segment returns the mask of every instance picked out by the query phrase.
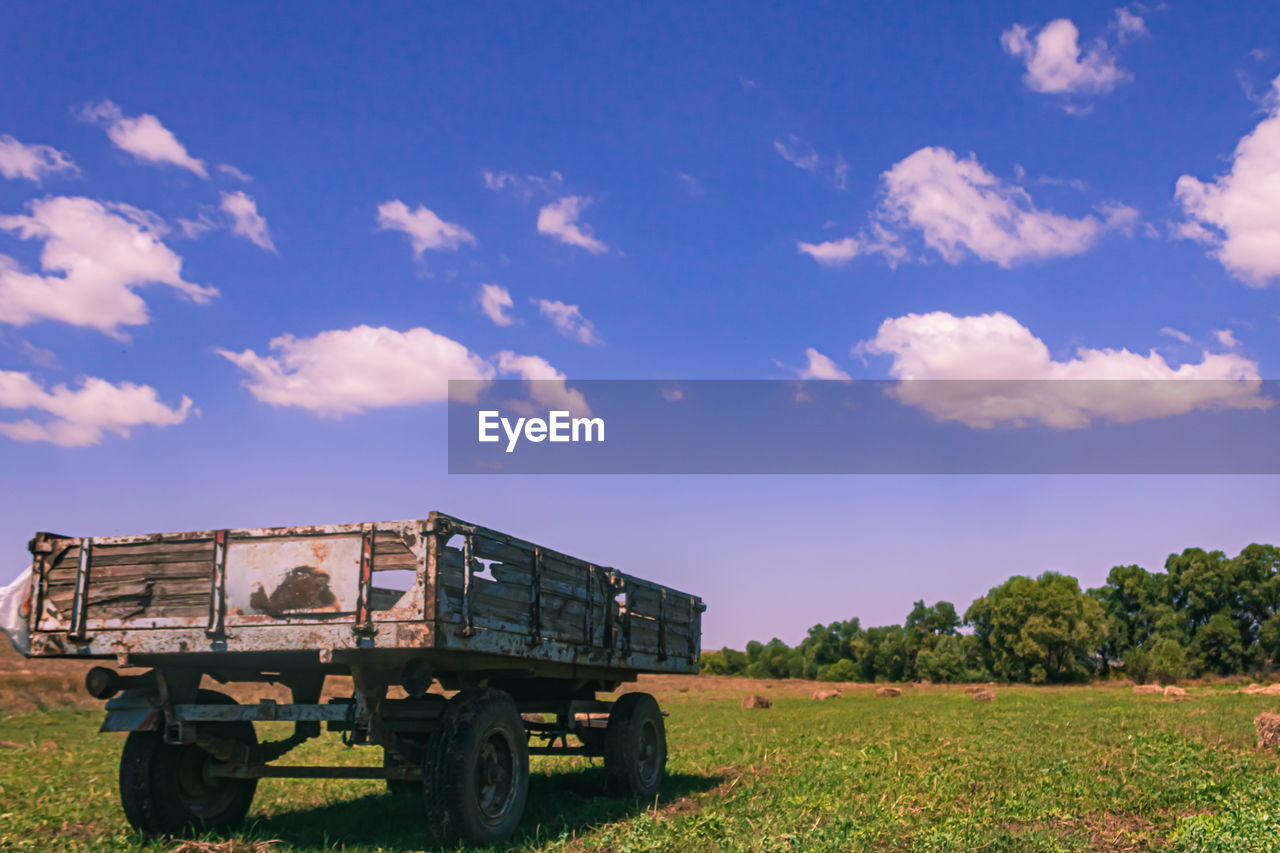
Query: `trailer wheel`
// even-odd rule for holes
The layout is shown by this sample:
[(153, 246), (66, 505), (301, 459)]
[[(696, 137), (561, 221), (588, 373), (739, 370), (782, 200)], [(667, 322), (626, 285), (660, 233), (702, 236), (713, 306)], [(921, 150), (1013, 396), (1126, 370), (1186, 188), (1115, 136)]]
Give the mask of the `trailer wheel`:
[(509, 839), (522, 817), (527, 794), (529, 771), (527, 738), (523, 722), (510, 695), (497, 689), (475, 689), (460, 692), (450, 700), (439, 728), (429, 738), (424, 765), (426, 811), (430, 828), (439, 845), (452, 846), (461, 841), (478, 845), (490, 845)]
[(647, 799), (655, 797), (660, 790), (666, 759), (665, 725), (658, 703), (651, 694), (635, 692), (622, 695), (612, 706), (605, 735), (604, 752), (606, 773), (611, 791), (617, 795)]
[[(121, 757), (119, 777), (121, 801), (128, 822), (147, 836), (179, 835), (189, 832), (224, 832), (241, 823), (248, 813), (257, 785), (257, 779), (208, 778), (204, 773), (205, 766), (216, 759), (198, 746), (166, 744), (161, 731), (133, 731), (127, 737)], [(250, 722), (204, 724), (217, 729), (220, 736), (252, 745), (257, 743), (256, 733)], [(198, 704), (236, 704), (230, 697), (214, 691), (200, 690), (197, 697)]]

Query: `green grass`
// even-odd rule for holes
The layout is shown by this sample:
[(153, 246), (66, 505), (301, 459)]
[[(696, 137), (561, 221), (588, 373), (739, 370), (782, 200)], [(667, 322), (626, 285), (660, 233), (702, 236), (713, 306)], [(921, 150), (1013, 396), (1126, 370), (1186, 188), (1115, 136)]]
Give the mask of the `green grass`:
[[(1280, 850), (1280, 758), (1255, 750), (1254, 715), (1275, 708), (1276, 699), (1236, 694), (1226, 689), (1196, 690), (1185, 703), (1131, 694), (1126, 688), (1070, 688), (998, 688), (998, 702), (976, 703), (958, 689), (908, 689), (900, 699), (876, 699), (865, 690), (828, 702), (778, 696), (772, 710), (741, 711), (734, 699), (704, 698), (693, 692), (659, 696), (667, 710), (671, 755), (665, 792), (657, 805), (602, 797), (602, 769), (589, 759), (536, 759), (522, 834), (509, 850), (750, 850), (1245, 850)], [(173, 850), (175, 842), (146, 842), (129, 830), (118, 806), (115, 771), (123, 735), (96, 735), (100, 712), (33, 712), (0, 720), (0, 738), (21, 746), (0, 748), (0, 850)], [(260, 786), (250, 822), (235, 838), (245, 842), (278, 839), (271, 851), (334, 849), (356, 851), (431, 849), (415, 804), (384, 795), (381, 782), (265, 780)], [(290, 756), (289, 762), (377, 763), (380, 753), (372, 748), (346, 749), (330, 735)]]

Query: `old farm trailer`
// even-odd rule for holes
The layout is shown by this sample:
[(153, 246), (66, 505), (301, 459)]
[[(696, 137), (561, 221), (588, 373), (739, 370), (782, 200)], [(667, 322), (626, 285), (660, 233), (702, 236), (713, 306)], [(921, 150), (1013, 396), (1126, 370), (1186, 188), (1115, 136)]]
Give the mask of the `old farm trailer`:
[[(663, 715), (652, 696), (632, 691), (611, 702), (596, 699), (643, 673), (695, 673), (698, 666), (702, 603), (699, 598), (433, 511), (427, 520), (86, 538), (39, 533), (31, 542), (30, 657), (110, 658), (130, 675), (95, 666), (85, 680), (90, 694), (108, 701), (103, 731), (128, 731), (120, 766), (120, 793), (127, 820), (148, 835), (229, 829), (245, 817), (260, 777), (384, 778), (393, 791), (417, 791), (425, 801), (428, 825), (440, 844), (497, 842), (513, 833), (525, 806), (529, 754), (603, 756), (608, 783), (620, 795), (651, 798), (659, 791), (666, 758)], [(382, 747), (383, 767), (283, 766), (275, 761), (322, 731), (340, 731), (345, 742)], [(201, 685), (205, 682), (276, 682), (290, 690), (290, 703), (241, 704)], [(324, 680), (331, 675), (351, 675), (353, 697), (320, 702)], [(291, 735), (259, 742), (253, 723), (292, 722)], [(427, 692), (436, 682), (453, 697)], [(392, 687), (403, 688), (405, 698), (390, 698)]]

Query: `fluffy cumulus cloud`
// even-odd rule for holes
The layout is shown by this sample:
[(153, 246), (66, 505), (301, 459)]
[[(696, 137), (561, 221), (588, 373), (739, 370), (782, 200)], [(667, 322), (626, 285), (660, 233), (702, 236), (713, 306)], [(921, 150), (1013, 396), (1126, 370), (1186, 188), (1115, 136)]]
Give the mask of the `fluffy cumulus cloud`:
[[(1027, 27), (1015, 24), (1001, 34), (1001, 44), (1006, 53), (1022, 60), (1026, 68), (1024, 83), (1032, 91), (1055, 94), (1081, 93), (1086, 94), (1107, 93), (1130, 78), (1129, 74), (1117, 66), (1112, 43), (1102, 35), (1082, 48), (1078, 28), (1069, 19), (1058, 19), (1050, 22), (1033, 35)], [(1107, 33), (1116, 43), (1124, 43), (1147, 32), (1144, 20), (1130, 9), (1117, 9)]]
[(87, 105), (80, 110), (79, 116), (82, 121), (103, 125), (112, 143), (141, 162), (160, 165), (172, 165), (189, 171), (203, 178), (208, 178), (208, 172), (204, 161), (191, 156), (184, 145), (154, 115), (144, 114), (134, 117), (126, 117), (118, 105), (108, 99), (98, 103)]
[(819, 243), (797, 242), (798, 251), (825, 265), (841, 265), (861, 255), (880, 254), (893, 266), (909, 256), (901, 238), (906, 231), (918, 232), (926, 247), (937, 252), (945, 262), (956, 264), (970, 255), (1006, 268), (1030, 261), (1085, 252), (1109, 229), (1131, 233), (1139, 215), (1133, 207), (1108, 201), (1095, 207), (1096, 213), (1073, 217), (1037, 208), (1024, 186), (997, 178), (972, 156), (962, 158), (948, 148), (925, 147), (904, 158), (881, 176), (881, 200), (865, 229), (857, 235)]
[(219, 353), (248, 374), (247, 387), (259, 401), (273, 405), (301, 407), (323, 416), (340, 416), (380, 407), (413, 405), (447, 400), (448, 379), (487, 380), (495, 374), (492, 365), (460, 343), (421, 326), (402, 332), (383, 327), (358, 326), (350, 329), (324, 331), (308, 339), (286, 334), (269, 341), (270, 355), (261, 355), (250, 349), (238, 353), (219, 349)]
[(543, 299), (534, 299), (533, 301), (538, 307), (540, 313), (549, 320), (561, 335), (587, 345), (599, 345), (603, 343), (597, 334), (593, 323), (585, 318), (578, 305), (570, 305), (563, 302)]
[[(528, 382), (530, 399), (550, 409), (565, 410), (577, 417), (590, 417), (591, 411), (584, 396), (580, 391), (568, 387), (566, 376), (540, 357), (531, 355), (519, 355), (509, 350), (500, 352), (494, 358), (498, 369), (502, 374), (518, 376)], [(534, 413), (532, 407), (518, 407), (530, 414)]]
[[(1228, 408), (1262, 408), (1270, 404), (1259, 396), (1260, 383), (1257, 364), (1239, 355), (1204, 352), (1199, 362), (1172, 366), (1154, 350), (1144, 355), (1124, 349), (1078, 348), (1073, 358), (1054, 359), (1045, 343), (1014, 318), (1003, 313), (958, 317), (944, 311), (909, 315), (884, 320), (875, 337), (858, 345), (858, 351), (891, 357), (890, 375), (904, 382), (893, 391), (902, 402), (922, 408), (939, 420), (958, 421), (979, 429), (1040, 423), (1056, 428), (1081, 428), (1097, 421), (1125, 422), (1181, 414), (1199, 409)], [(1004, 380), (1217, 380), (1189, 382), (1024, 381), (1010, 383)], [(914, 380), (996, 380), (1000, 381), (920, 382)]]
[(515, 319), (509, 312), (514, 303), (509, 291), (504, 287), (497, 284), (487, 283), (480, 286), (479, 303), (482, 311), (496, 326), (505, 327), (514, 325)]
[(408, 235), (415, 257), (421, 257), (426, 250), (455, 251), (464, 244), (476, 245), (476, 239), (470, 231), (458, 224), (444, 221), (434, 212), (422, 205), (411, 211), (401, 200), (393, 200), (384, 203), (377, 208), (379, 229), (399, 231)]
[(39, 183), (42, 177), (52, 174), (79, 175), (79, 169), (68, 154), (50, 146), (39, 144), (24, 144), (8, 134), (0, 135), (0, 175), (8, 179), (26, 179)]
[(848, 373), (839, 368), (832, 359), (810, 346), (805, 351), (807, 362), (806, 366), (797, 371), (800, 379), (835, 380), (847, 380), (851, 378)]
[(580, 214), (593, 201), (589, 198), (580, 196), (565, 196), (541, 208), (537, 220), (537, 231), (569, 245), (579, 247), (596, 254), (608, 252), (609, 247), (594, 236), (593, 228), (584, 223), (579, 223)]
[(1212, 255), (1233, 275), (1251, 286), (1262, 287), (1280, 276), (1280, 80), (1279, 76), (1273, 83), (1266, 117), (1236, 145), (1229, 171), (1206, 183), (1188, 174), (1179, 178), (1176, 185), (1176, 197), (1188, 219), (1178, 231), (1182, 236), (1200, 240), (1210, 246)]
[(41, 263), (44, 274), (29, 272), (10, 256), (0, 254), (0, 322), (21, 326), (45, 318), (93, 328), (120, 337), (120, 326), (144, 324), (148, 321), (147, 305), (134, 289), (149, 283), (165, 284), (198, 303), (208, 302), (218, 291), (186, 281), (181, 274), (182, 258), (161, 242), (167, 228), (152, 214), (122, 204), (105, 204), (81, 197), (49, 197), (30, 203), (30, 215), (0, 215), (0, 228), (24, 239), (44, 240)]
[[(448, 380), (471, 380), (482, 384), (502, 374), (528, 380), (530, 401), (583, 414), (590, 411), (581, 393), (566, 386), (566, 377), (540, 357), (503, 351), (486, 360), (460, 343), (421, 326), (403, 331), (363, 325), (349, 329), (325, 331), (307, 339), (285, 334), (269, 341), (270, 354), (261, 355), (250, 349), (239, 352), (219, 350), (219, 354), (248, 374), (246, 385), (257, 400), (271, 405), (299, 407), (323, 417), (337, 417), (377, 408), (444, 402), (448, 399)], [(530, 405), (527, 401), (516, 401), (517, 407)], [(469, 388), (473, 395), (480, 387)]]
[(883, 214), (891, 221), (919, 230), (926, 245), (939, 253), (946, 262), (958, 263), (967, 253), (1006, 268), (1031, 260), (1082, 253), (1090, 248), (1111, 222), (1130, 225), (1137, 214), (1130, 208), (1118, 207), (1110, 209), (1103, 220), (1089, 214), (1078, 219), (1038, 209), (1024, 188), (998, 179), (972, 157), (962, 158), (946, 148), (930, 147), (919, 150), (893, 166), (883, 177), (884, 189)]
[(266, 251), (276, 252), (276, 249), (269, 232), (267, 221), (259, 214), (254, 198), (241, 191), (221, 194), (220, 208), (230, 219), (230, 229), (233, 234), (243, 237)]
[(99, 378), (87, 377), (81, 379), (77, 388), (58, 385), (48, 391), (27, 373), (0, 370), (0, 409), (32, 412), (36, 417), (0, 421), (0, 434), (20, 442), (48, 442), (64, 446), (85, 446), (97, 444), (107, 431), (127, 438), (132, 429), (141, 426), (165, 427), (181, 423), (193, 412), (192, 401), (184, 395), (176, 409), (161, 403), (155, 388), (126, 382), (116, 385)]

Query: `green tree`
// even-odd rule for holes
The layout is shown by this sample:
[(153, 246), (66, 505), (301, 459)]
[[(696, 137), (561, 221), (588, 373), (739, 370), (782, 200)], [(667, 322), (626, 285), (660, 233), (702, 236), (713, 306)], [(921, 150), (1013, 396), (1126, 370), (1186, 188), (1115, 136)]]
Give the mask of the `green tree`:
[(1224, 675), (1240, 672), (1244, 667), (1244, 647), (1239, 626), (1225, 610), (1213, 616), (1196, 630), (1195, 639), (1195, 648), (1198, 665), (1197, 669), (1205, 669)]
[(1150, 676), (1163, 684), (1170, 684), (1188, 676), (1189, 669), (1185, 651), (1182, 645), (1173, 639), (1167, 637), (1158, 639), (1153, 644), (1150, 655)]
[(1105, 631), (1102, 608), (1096, 599), (1082, 592), (1075, 578), (1047, 571), (1036, 579), (1016, 575), (973, 602), (964, 618), (972, 627), (987, 668), (999, 678), (1010, 681), (1030, 681), (1034, 677), (1055, 682), (1083, 677), (1093, 671), (1095, 657), (1101, 646)]

